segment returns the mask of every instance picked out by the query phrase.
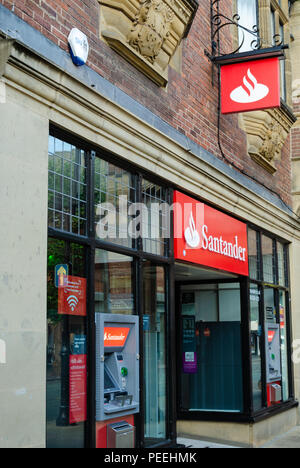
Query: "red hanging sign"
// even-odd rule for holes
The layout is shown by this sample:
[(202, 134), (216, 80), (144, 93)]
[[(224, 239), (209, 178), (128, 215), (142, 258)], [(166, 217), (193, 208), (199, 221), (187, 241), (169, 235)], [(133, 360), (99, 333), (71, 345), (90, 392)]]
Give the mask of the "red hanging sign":
[(280, 107), (280, 70), (278, 57), (268, 58), (225, 65), (221, 66), (221, 106), (223, 114), (236, 113), (271, 108)]
[(174, 194), (174, 246), (175, 258), (197, 264), (238, 274), (248, 276), (249, 271), (248, 264), (248, 253), (247, 230), (247, 225), (227, 215), (177, 191)]

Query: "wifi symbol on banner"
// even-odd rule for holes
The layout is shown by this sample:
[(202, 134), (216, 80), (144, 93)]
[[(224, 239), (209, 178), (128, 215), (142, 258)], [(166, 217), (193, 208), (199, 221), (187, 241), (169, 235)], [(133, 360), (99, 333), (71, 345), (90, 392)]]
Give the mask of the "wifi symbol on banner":
[(76, 307), (79, 301), (79, 300), (76, 296), (72, 295), (67, 298), (67, 301), (72, 311), (74, 311), (74, 310)]

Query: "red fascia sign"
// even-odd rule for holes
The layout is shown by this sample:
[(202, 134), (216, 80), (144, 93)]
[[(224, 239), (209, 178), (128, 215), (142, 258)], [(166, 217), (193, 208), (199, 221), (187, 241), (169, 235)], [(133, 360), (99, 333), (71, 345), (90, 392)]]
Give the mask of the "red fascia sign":
[(175, 258), (181, 260), (241, 275), (248, 276), (249, 272), (248, 261), (247, 225), (221, 212), (175, 190), (174, 195), (174, 248)]
[(236, 113), (280, 107), (280, 69), (278, 56), (269, 58), (257, 59), (252, 61), (240, 62), (221, 66), (221, 106), (222, 114)]

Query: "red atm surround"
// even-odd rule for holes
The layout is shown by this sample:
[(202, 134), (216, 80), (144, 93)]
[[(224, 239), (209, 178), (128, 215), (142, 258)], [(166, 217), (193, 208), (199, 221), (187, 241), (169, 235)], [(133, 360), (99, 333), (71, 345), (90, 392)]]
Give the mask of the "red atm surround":
[(122, 417), (114, 419), (107, 421), (100, 422), (96, 422), (96, 448), (107, 448), (107, 425), (110, 424), (116, 423), (121, 421), (125, 421), (129, 424), (133, 426), (134, 426), (134, 415), (130, 415), (128, 416)]

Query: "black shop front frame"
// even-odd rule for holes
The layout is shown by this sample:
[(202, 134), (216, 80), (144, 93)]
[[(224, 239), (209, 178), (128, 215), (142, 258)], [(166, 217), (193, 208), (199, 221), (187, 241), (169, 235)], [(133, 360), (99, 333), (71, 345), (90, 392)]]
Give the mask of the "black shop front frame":
[[(109, 235), (105, 241), (99, 237), (99, 204), (115, 201), (121, 195), (127, 198), (128, 207), (134, 203), (142, 203), (151, 208), (152, 203), (171, 203), (173, 191), (158, 179), (129, 166), (101, 149), (90, 146), (76, 137), (51, 126), (49, 139), (48, 266), (48, 328), (47, 371), (47, 447), (105, 447), (106, 440), (101, 423), (95, 422), (95, 312), (139, 315), (140, 355), (140, 412), (131, 419), (136, 428), (136, 447), (170, 446), (176, 443), (175, 395), (175, 372), (171, 372), (174, 340), (170, 339), (172, 326), (171, 313), (174, 308), (172, 296), (171, 279), (172, 250), (170, 240), (164, 237), (130, 238), (122, 235), (123, 226), (121, 222), (116, 226), (118, 236)], [(85, 281), (86, 303), (79, 316), (62, 311), (55, 281), (65, 275)], [(78, 387), (74, 386), (74, 374), (70, 362), (83, 357), (85, 363), (81, 375), (76, 374)], [(79, 386), (82, 394), (79, 399)]]
[[(65, 428), (71, 429), (68, 419), (70, 400), (70, 369), (68, 365), (71, 351), (76, 344), (86, 356), (86, 390), (85, 411), (81, 415), (76, 446), (85, 447), (102, 446), (95, 419), (95, 334), (94, 315), (96, 311), (140, 315), (140, 393), (141, 411), (134, 419), (137, 434), (136, 447), (174, 446), (176, 442), (176, 419), (252, 421), (291, 407), (295, 404), (294, 399), (291, 354), (288, 267), (288, 244), (254, 227), (248, 229), (250, 275), (215, 281), (218, 285), (232, 281), (239, 286), (241, 313), (240, 327), (242, 367), (241, 372), (242, 412), (191, 411), (181, 406), (181, 385), (182, 357), (177, 345), (181, 339), (181, 324), (179, 305), (182, 301), (178, 296), (182, 282), (178, 280), (177, 263), (174, 257), (174, 240), (163, 237), (127, 240), (118, 243), (114, 238), (103, 240), (97, 235), (97, 206), (108, 198), (126, 192), (129, 202), (142, 202), (149, 206), (154, 202), (172, 204), (175, 187), (144, 171), (130, 165), (103, 150), (51, 126), (49, 140), (49, 177), (48, 316), (49, 336), (47, 354), (47, 443), (65, 447), (69, 443), (62, 434)], [(264, 317), (266, 307), (270, 307), (270, 287), (274, 294), (275, 322), (281, 324), (283, 295), (285, 299), (285, 337), (288, 351), (285, 360), (287, 399), (275, 405), (269, 405), (265, 368)], [(52, 270), (58, 264), (70, 266), (69, 274), (86, 279), (86, 314), (74, 320), (71, 313), (62, 326), (55, 304)], [(252, 364), (255, 349), (260, 350), (261, 368), (261, 400), (254, 389)], [(263, 234), (272, 240), (272, 267), (274, 271), (274, 283), (268, 283), (263, 275), (268, 263), (269, 246), (263, 254), (262, 246)], [(278, 265), (280, 243), (284, 252), (284, 284), (279, 280), (282, 270)], [(56, 424), (64, 408), (65, 426)], [(107, 299), (105, 290), (113, 291), (114, 298)], [(159, 375), (151, 386), (156, 368)], [(257, 318), (258, 325), (254, 324), (250, 314)], [(259, 306), (251, 306), (253, 297)], [(252, 237), (256, 232), (255, 251)], [(60, 336), (55, 338), (53, 327)], [(254, 293), (256, 287), (259, 291), (259, 296)], [(208, 281), (201, 277), (202, 284)], [(122, 291), (117, 289), (122, 282)]]
[[(178, 418), (183, 420), (249, 422), (256, 422), (296, 406), (294, 395), (293, 372), (291, 358), (291, 329), (288, 262), (288, 245), (283, 241), (253, 226), (248, 225), (249, 275), (230, 278), (227, 272), (218, 272), (182, 262), (177, 263), (176, 302), (177, 341), (180, 345), (179, 358), (177, 362), (177, 410)], [(186, 351), (189, 358), (191, 352), (196, 353), (196, 363), (191, 365), (183, 358)], [(275, 401), (273, 388), (280, 388), (279, 399)], [(206, 310), (210, 308), (212, 312), (209, 317)], [(237, 387), (243, 394), (237, 395)], [(278, 333), (277, 347), (274, 345)]]

